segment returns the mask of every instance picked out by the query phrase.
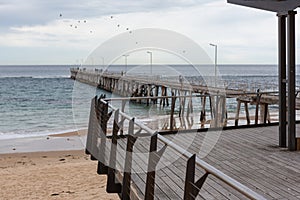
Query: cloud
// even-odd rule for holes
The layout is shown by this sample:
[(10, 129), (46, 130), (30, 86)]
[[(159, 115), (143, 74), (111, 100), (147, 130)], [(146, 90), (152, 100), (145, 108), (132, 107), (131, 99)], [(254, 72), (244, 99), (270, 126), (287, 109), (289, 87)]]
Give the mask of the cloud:
[[(47, 1), (29, 0), (29, 3), (19, 0), (14, 0), (11, 2), (0, 2), (0, 18), (6, 17), (0, 28), (0, 46), (10, 48), (10, 53), (13, 54), (13, 48), (20, 49), (30, 49), (26, 55), (30, 56), (34, 48), (43, 50), (43, 54), (49, 49), (53, 63), (53, 52), (70, 53), (64, 60), (61, 56), (57, 58), (57, 63), (71, 63), (75, 60), (85, 58), (95, 48), (104, 41), (120, 33), (132, 31), (141, 28), (162, 28), (172, 30), (188, 36), (202, 46), (211, 57), (213, 57), (213, 50), (209, 43), (214, 43), (218, 44), (220, 63), (277, 63), (277, 19), (274, 13), (227, 4), (224, 0), (213, 1), (193, 0), (178, 0), (174, 1), (168, 0), (163, 1), (159, 0), (123, 1), (72, 1), (68, 0), (62, 2), (57, 0)], [(39, 58), (47, 63), (50, 59), (43, 55)], [(38, 50), (33, 52), (32, 57), (37, 59)], [(15, 61), (17, 57), (11, 58), (11, 62)], [(77, 53), (71, 54), (76, 49)], [(298, 40), (297, 49), (300, 45)]]
[(34, 0), (29, 0), (25, 1), (21, 0), (8, 0), (6, 1), (2, 1), (0, 5), (0, 19), (6, 19), (1, 26), (13, 26), (24, 25), (45, 24), (53, 20), (57, 19), (60, 14), (67, 18), (86, 18), (128, 13), (139, 12), (144, 12), (168, 9), (176, 7), (180, 7), (183, 8), (202, 4), (210, 1), (204, 0), (173, 0), (175, 1), (167, 0), (163, 1), (159, 0), (124, 0), (120, 1), (102, 0), (92, 0), (88, 1), (84, 0), (50, 0), (46, 1)]

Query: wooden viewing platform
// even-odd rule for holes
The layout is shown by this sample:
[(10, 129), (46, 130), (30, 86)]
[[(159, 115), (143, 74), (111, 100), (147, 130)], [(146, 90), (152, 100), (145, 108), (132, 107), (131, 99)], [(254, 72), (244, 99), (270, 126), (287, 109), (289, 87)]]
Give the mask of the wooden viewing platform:
[[(111, 106), (102, 97), (92, 99), (86, 150), (91, 155), (91, 159), (98, 160), (98, 174), (108, 174), (107, 192), (119, 193), (121, 199), (243, 199), (247, 197), (251, 199), (300, 199), (300, 152), (291, 152), (277, 146), (278, 142), (278, 126), (268, 126), (256, 128), (239, 128), (227, 130), (218, 129), (196, 130), (181, 132), (174, 134), (162, 135), (137, 122), (131, 117)], [(109, 120), (113, 120), (113, 128), (110, 132), (106, 126)], [(203, 145), (212, 145), (213, 149), (202, 148)], [(124, 132), (119, 131), (124, 128)]]
[[(293, 200), (300, 199), (300, 152), (290, 152), (283, 148), (278, 147), (278, 126), (271, 126), (262, 128), (240, 129), (223, 131), (217, 143), (214, 148), (203, 160), (254, 191), (260, 194), (267, 199), (286, 199)], [(155, 199), (183, 199), (184, 192), (185, 172), (187, 159), (177, 156), (180, 158), (168, 166), (156, 171), (156, 192)], [(214, 177), (208, 177), (196, 199), (244, 199), (245, 197), (237, 192), (233, 189)], [(185, 143), (190, 143), (189, 138), (194, 138), (193, 142), (187, 152), (198, 154), (205, 135), (205, 133), (200, 133), (192, 132), (190, 133), (179, 133), (177, 136), (171, 135), (164, 136), (180, 146), (186, 147)], [(144, 199), (146, 183), (146, 173), (136, 173), (132, 172), (133, 190), (136, 192), (139, 199)], [(135, 147), (137, 152), (145, 152), (145, 146), (149, 145), (148, 139), (139, 139), (138, 143)], [(126, 149), (126, 138), (118, 141), (118, 148)], [(203, 173), (202, 169), (196, 169), (196, 180), (200, 178)], [(139, 161), (133, 162), (138, 165)], [(213, 131), (208, 134), (214, 134)], [(121, 178), (117, 179), (121, 182)]]

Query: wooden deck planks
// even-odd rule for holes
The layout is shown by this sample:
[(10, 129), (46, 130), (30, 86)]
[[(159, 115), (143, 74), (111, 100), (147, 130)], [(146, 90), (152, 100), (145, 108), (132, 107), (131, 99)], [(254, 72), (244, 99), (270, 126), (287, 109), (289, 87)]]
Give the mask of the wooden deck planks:
[[(270, 198), (287, 198), (291, 199), (296, 198), (300, 193), (299, 178), (300, 174), (298, 169), (300, 165), (300, 152), (289, 152), (284, 149), (278, 148), (276, 147), (277, 141), (277, 131), (278, 127), (274, 126), (275, 127), (270, 127), (247, 129), (242, 129), (223, 131), (223, 132), (217, 144), (213, 150), (204, 160), (224, 172), (228, 175), (231, 176), (244, 184), (254, 190), (259, 189), (259, 193)], [(182, 137), (178, 137), (177, 141), (185, 142), (189, 139), (182, 133)], [(188, 151), (200, 151), (194, 143)], [(198, 136), (194, 140), (199, 141)], [(201, 135), (199, 132), (197, 135)]]
[[(300, 152), (290, 152), (283, 148), (277, 147), (278, 139), (278, 126), (267, 127), (229, 130), (223, 131), (214, 148), (203, 160), (215, 167), (224, 173), (240, 182), (251, 189), (269, 199), (300, 199)], [(180, 156), (173, 151), (167, 150), (162, 157), (162, 162), (169, 162), (169, 166), (165, 167), (160, 166), (156, 173), (155, 186), (155, 199), (183, 199), (184, 190), (183, 192), (185, 176), (186, 164), (187, 159)], [(244, 196), (210, 174), (196, 199), (244, 199)], [(188, 149), (189, 152), (198, 154), (205, 134), (206, 133), (179, 133), (175, 135), (168, 135), (164, 136), (179, 145), (186, 148), (185, 144), (189, 144)], [(146, 172), (136, 174), (132, 172), (132, 181), (139, 198), (143, 198), (145, 190)], [(145, 171), (145, 167), (149, 159), (142, 154), (138, 154), (133, 160), (134, 170), (139, 171)], [(149, 149), (150, 138), (139, 138), (134, 148), (134, 152), (146, 153)], [(116, 162), (121, 166), (124, 164), (124, 155), (120, 155), (119, 150), (125, 149), (127, 139), (118, 139), (118, 145), (117, 156), (120, 160)], [(203, 170), (196, 166), (196, 180), (203, 174)], [(158, 150), (162, 147), (162, 143), (158, 142)], [(214, 134), (212, 131), (206, 134)], [(212, 139), (207, 141), (213, 143)], [(176, 157), (176, 160), (171, 160)]]

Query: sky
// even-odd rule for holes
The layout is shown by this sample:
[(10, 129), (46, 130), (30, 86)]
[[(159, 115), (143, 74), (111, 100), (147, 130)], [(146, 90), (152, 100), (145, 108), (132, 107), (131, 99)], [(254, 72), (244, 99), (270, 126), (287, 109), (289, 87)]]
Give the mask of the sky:
[[(218, 64), (277, 64), (277, 20), (276, 13), (229, 4), (224, 0), (63, 0), (0, 0), (0, 65), (21, 65), (58, 64), (70, 65), (83, 63), (92, 51), (104, 42), (117, 35), (143, 28), (154, 28), (171, 30), (184, 35), (193, 40), (203, 48), (212, 60), (214, 59), (214, 48), (208, 44), (212, 43), (218, 45)], [(297, 34), (296, 51), (296, 60), (300, 60), (300, 48), (299, 13), (296, 17), (296, 30)]]

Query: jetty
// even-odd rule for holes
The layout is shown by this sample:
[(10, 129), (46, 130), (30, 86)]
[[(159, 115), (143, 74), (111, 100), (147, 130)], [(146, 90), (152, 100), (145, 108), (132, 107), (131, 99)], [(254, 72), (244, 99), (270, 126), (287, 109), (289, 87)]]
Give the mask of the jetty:
[[(167, 106), (171, 106), (171, 113), (174, 113), (175, 104), (179, 104), (180, 110), (179, 117), (190, 116), (194, 111), (193, 102), (196, 98), (200, 99), (201, 107), (198, 111), (200, 116), (201, 125), (205, 124), (207, 118), (206, 113), (210, 113), (210, 127), (220, 127), (227, 126), (229, 120), (234, 120), (234, 125), (238, 126), (241, 118), (245, 118), (247, 125), (251, 125), (251, 117), (249, 113), (249, 105), (255, 105), (255, 115), (252, 124), (271, 123), (269, 107), (273, 105), (279, 105), (279, 91), (262, 91), (258, 88), (250, 90), (242, 84), (231, 83), (227, 85), (223, 82), (218, 83), (213, 87), (206, 84), (203, 80), (187, 79), (183, 81), (178, 77), (167, 77), (139, 75), (140, 76), (127, 75), (124, 73), (108, 72), (104, 72), (98, 69), (90, 70), (75, 68), (71, 68), (71, 78), (81, 82), (86, 83), (118, 95), (122, 97), (131, 97), (131, 101), (135, 101), (140, 103), (151, 104), (157, 104), (163, 107)], [(226, 102), (228, 98), (236, 100), (236, 113), (233, 119), (228, 117)], [(295, 109), (300, 110), (300, 99), (297, 90)], [(240, 116), (243, 108), (245, 116)], [(174, 106), (172, 103), (174, 100)]]

